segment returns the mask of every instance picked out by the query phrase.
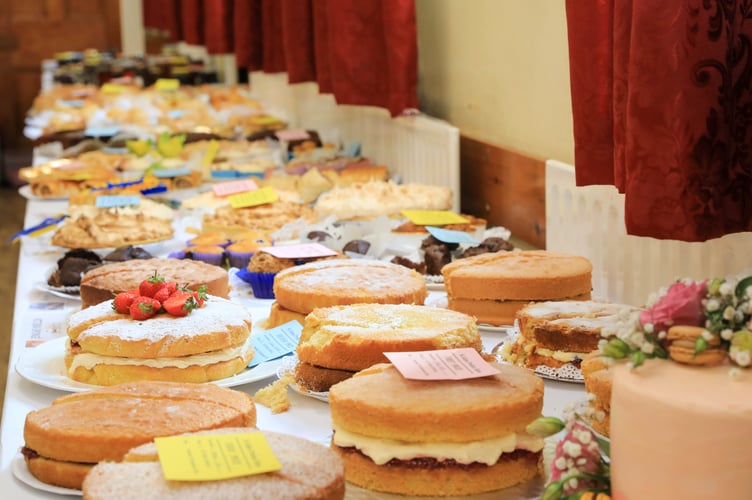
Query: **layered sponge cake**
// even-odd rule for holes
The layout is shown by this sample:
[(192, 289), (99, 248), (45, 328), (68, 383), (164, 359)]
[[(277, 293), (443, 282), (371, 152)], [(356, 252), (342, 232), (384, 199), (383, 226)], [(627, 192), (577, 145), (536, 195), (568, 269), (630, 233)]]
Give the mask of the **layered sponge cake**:
[(573, 301), (555, 301), (533, 302), (521, 308), (516, 315), (519, 333), (514, 342), (505, 346), (504, 353), (505, 360), (533, 369), (543, 365), (553, 368), (559, 368), (566, 364), (571, 364), (579, 368), (582, 361), (587, 355), (597, 349), (603, 328), (616, 323), (622, 317), (639, 309), (627, 305), (594, 301)]
[(327, 391), (333, 384), (350, 377), (356, 372), (376, 364), (388, 361), (383, 352), (416, 351), (471, 347), (480, 352), (482, 348), (482, 341), (473, 317), (454, 311), (417, 305), (395, 304), (356, 304), (348, 306), (337, 306), (316, 309), (306, 317), (299, 343), (296, 350), (299, 361), (295, 372), (296, 380), (301, 386), (316, 392)]
[(427, 381), (406, 379), (390, 363), (373, 366), (332, 387), (328, 393), (334, 431), (331, 446), (344, 460), (346, 481), (367, 489), (404, 495), (459, 496), (494, 491), (527, 481), (538, 475), (543, 439), (525, 433), (526, 426), (540, 416), (543, 403), (544, 382), (528, 370), (508, 364), (493, 364), (500, 371), (498, 375), (472, 379)]
[(140, 381), (60, 397), (50, 406), (28, 413), (25, 420), (23, 455), (30, 473), (42, 482), (80, 490), (84, 478), (96, 463), (104, 460), (119, 461), (131, 448), (150, 442), (157, 437), (224, 427), (253, 427), (256, 423), (256, 410), (252, 398), (247, 394), (211, 384), (185, 384), (166, 382)]
[(270, 310), (269, 326), (277, 326), (291, 320), (297, 320), (303, 323), (305, 316), (318, 307), (325, 307), (363, 303), (402, 304), (423, 304), (427, 296), (427, 290), (424, 278), (415, 271), (396, 264), (381, 261), (364, 259), (327, 259), (285, 269), (276, 275), (274, 281), (274, 292), (275, 300)]
[(112, 385), (135, 380), (162, 380), (184, 382), (205, 382), (225, 378), (243, 371), (254, 355), (251, 339), (252, 318), (250, 312), (243, 306), (217, 296), (208, 296), (203, 306), (182, 317), (162, 314), (140, 321), (114, 310), (112, 300), (89, 307), (71, 315), (67, 325), (68, 342), (65, 355), (65, 361), (69, 377), (77, 381), (97, 385)]
[(475, 316), (479, 322), (494, 325), (511, 325), (518, 310), (531, 301), (560, 300), (590, 300), (592, 266), (589, 260), (580, 256), (542, 251), (521, 251), (483, 254), (455, 261), (443, 267), (442, 272), (445, 282), (449, 308)]

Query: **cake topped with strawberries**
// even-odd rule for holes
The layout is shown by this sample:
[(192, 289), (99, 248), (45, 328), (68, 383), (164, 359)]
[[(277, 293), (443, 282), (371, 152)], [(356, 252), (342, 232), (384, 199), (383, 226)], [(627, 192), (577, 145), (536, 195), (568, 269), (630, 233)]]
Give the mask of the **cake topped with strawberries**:
[(136, 380), (163, 380), (189, 382), (206, 382), (231, 376), (244, 370), (254, 353), (250, 338), (252, 319), (249, 311), (243, 306), (223, 298), (207, 294), (202, 290), (188, 290), (155, 274), (144, 279), (136, 290), (118, 293), (113, 299), (81, 310), (70, 317), (67, 324), (68, 343), (65, 358), (69, 376), (75, 380), (97, 385), (107, 385)]

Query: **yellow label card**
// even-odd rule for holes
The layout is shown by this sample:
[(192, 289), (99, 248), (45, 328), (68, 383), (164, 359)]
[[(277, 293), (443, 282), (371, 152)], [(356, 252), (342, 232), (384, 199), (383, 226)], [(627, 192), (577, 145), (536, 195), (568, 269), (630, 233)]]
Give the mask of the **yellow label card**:
[(204, 155), (202, 159), (202, 167), (206, 167), (210, 166), (213, 162), (219, 149), (219, 142), (213, 139), (209, 141), (209, 142), (206, 148)]
[(116, 95), (122, 93), (125, 87), (121, 85), (110, 83), (105, 83), (101, 86), (100, 91), (105, 94)]
[(155, 86), (156, 90), (161, 91), (174, 91), (178, 89), (180, 85), (179, 79), (165, 78), (161, 78), (156, 81)]
[(402, 210), (401, 213), (416, 225), (424, 225), (437, 226), (451, 224), (457, 224), (468, 223), (467, 219), (451, 211), (433, 210)]
[(278, 200), (278, 196), (275, 190), (271, 186), (267, 186), (255, 190), (229, 196), (228, 199), (232, 208), (240, 208), (259, 205), (273, 202)]
[(166, 480), (192, 481), (219, 480), (281, 470), (281, 465), (262, 433), (250, 431), (248, 433), (208, 435), (176, 436), (156, 438), (155, 443), (157, 447), (159, 459)]

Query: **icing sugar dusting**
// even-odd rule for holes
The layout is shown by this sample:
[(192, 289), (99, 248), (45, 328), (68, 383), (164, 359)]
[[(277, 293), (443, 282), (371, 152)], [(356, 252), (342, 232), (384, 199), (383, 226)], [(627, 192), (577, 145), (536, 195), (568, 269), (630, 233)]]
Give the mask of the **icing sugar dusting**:
[(119, 339), (137, 341), (145, 340), (150, 341), (177, 340), (199, 335), (209, 332), (223, 332), (229, 327), (237, 327), (251, 322), (251, 314), (244, 306), (216, 296), (209, 296), (203, 307), (193, 310), (189, 315), (182, 317), (175, 317), (168, 314), (161, 314), (144, 321), (137, 321), (116, 313), (112, 309), (112, 300), (89, 307), (69, 317), (68, 330), (92, 321), (98, 322), (79, 334), (78, 338), (82, 340), (88, 337), (115, 337)]

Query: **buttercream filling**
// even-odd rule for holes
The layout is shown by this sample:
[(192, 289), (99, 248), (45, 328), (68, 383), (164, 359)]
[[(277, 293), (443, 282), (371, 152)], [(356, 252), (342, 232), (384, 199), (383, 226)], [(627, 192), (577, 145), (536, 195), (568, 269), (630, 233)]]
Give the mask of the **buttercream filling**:
[(571, 362), (577, 359), (582, 359), (589, 354), (587, 353), (582, 353), (554, 350), (545, 349), (545, 348), (536, 347), (535, 352), (540, 355), (552, 358), (558, 361), (565, 362)]
[(512, 433), (496, 438), (462, 443), (446, 442), (416, 443), (370, 437), (346, 431), (335, 426), (333, 438), (333, 444), (342, 447), (354, 447), (378, 465), (382, 465), (393, 459), (402, 460), (408, 460), (418, 457), (428, 457), (440, 460), (454, 459), (457, 463), (466, 464), (476, 462), (491, 465), (496, 464), (503, 453), (509, 453), (519, 449), (535, 452), (542, 450), (544, 443), (542, 438), (525, 433)]
[(220, 350), (180, 357), (168, 357), (145, 359), (123, 357), (107, 356), (83, 352), (74, 356), (70, 369), (72, 371), (79, 367), (91, 370), (96, 365), (146, 366), (156, 368), (172, 367), (177, 368), (186, 368), (192, 366), (205, 366), (231, 360), (239, 357), (243, 357), (253, 349), (250, 335), (244, 344), (237, 346)]

